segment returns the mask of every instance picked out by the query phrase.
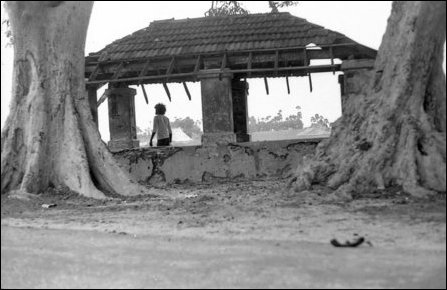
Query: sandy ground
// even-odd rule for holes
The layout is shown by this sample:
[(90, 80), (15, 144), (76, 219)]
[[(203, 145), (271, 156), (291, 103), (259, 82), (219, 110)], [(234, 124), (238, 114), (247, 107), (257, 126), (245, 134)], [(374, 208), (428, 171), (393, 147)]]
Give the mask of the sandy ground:
[[(360, 198), (348, 202), (335, 198), (331, 192), (323, 188), (297, 194), (286, 190), (282, 180), (269, 180), (193, 186), (189, 185), (176, 185), (155, 190), (158, 195), (98, 201), (80, 198), (73, 194), (49, 192), (27, 202), (2, 196), (1, 225), (1, 288), (29, 287), (34, 288), (48, 287), (157, 288), (227, 288), (434, 288), (446, 288), (446, 209), (445, 194), (428, 200), (415, 200), (396, 190)], [(368, 241), (356, 248), (335, 248), (329, 242), (333, 237), (342, 241), (355, 239), (361, 235)], [(40, 205), (54, 203), (56, 207), (44, 209)]]

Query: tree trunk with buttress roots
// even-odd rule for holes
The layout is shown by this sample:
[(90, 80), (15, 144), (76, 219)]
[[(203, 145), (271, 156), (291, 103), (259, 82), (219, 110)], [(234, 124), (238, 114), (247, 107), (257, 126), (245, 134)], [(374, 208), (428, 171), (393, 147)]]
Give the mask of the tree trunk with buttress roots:
[(337, 194), (348, 197), (391, 187), (400, 187), (406, 192), (415, 196), (426, 196), (433, 193), (446, 191), (446, 82), (443, 70), (443, 49), (446, 37), (446, 1), (406, 1), (393, 3), (392, 11), (382, 43), (379, 49), (371, 80), (358, 95), (350, 96), (343, 115), (336, 123), (330, 138), (322, 142), (317, 148), (316, 155), (302, 167), (298, 168), (295, 177), (290, 181), (296, 192), (311, 188), (312, 184), (322, 184), (335, 189)]
[(1, 135), (1, 194), (9, 192), (23, 195), (42, 192), (51, 187), (69, 189), (87, 197), (102, 198), (107, 194), (134, 195), (145, 193), (145, 188), (131, 181), (128, 176), (118, 165), (102, 141), (92, 118), (85, 89), (84, 72), (84, 51), (87, 29), (92, 8), (92, 2), (71, 1), (7, 1), (6, 6), (14, 39), (14, 61), (12, 97), (9, 115)]

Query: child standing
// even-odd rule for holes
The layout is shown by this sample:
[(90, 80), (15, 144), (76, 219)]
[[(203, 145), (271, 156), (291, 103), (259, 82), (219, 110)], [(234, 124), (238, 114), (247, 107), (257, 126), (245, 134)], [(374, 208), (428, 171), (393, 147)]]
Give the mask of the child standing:
[(166, 112), (166, 107), (163, 103), (158, 103), (155, 107), (156, 115), (153, 122), (153, 129), (152, 134), (150, 140), (150, 144), (151, 148), (153, 145), (152, 141), (156, 133), (157, 135), (157, 146), (169, 146), (172, 141), (172, 133), (169, 119), (164, 115)]

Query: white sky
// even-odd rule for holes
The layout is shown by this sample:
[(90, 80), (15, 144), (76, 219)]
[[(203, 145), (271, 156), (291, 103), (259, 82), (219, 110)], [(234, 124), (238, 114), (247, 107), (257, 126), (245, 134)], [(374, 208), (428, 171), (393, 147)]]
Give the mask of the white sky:
[[(309, 92), (308, 78), (289, 78), (291, 94), (287, 95), (285, 79), (269, 79), (270, 95), (266, 95), (263, 79), (249, 80), (250, 89), (248, 102), (249, 116), (262, 117), (276, 114), (281, 108), (284, 116), (295, 113), (295, 106), (301, 106), (305, 126), (310, 125), (310, 117), (317, 113), (327, 117), (332, 123), (341, 115), (340, 92), (336, 74), (312, 74), (313, 92)], [(118, 2), (99, 1), (95, 3), (91, 17), (86, 44), (86, 54), (97, 51), (113, 41), (149, 25), (154, 20), (173, 18), (178, 19), (200, 17), (209, 9), (211, 1), (134, 1)], [(319, 25), (342, 33), (356, 41), (375, 49), (379, 47), (391, 9), (391, 1), (318, 1), (299, 1), (298, 6), (280, 9)], [(176, 117), (184, 117), (189, 116), (194, 119), (201, 119), (200, 83), (188, 83), (193, 101), (188, 100), (181, 84), (169, 84), (172, 97), (172, 104), (168, 100), (162, 85), (146, 85), (150, 105), (146, 105), (140, 88), (137, 89), (136, 104), (137, 127), (147, 128), (154, 115), (154, 105), (159, 102), (167, 104), (167, 115), (172, 120)], [(11, 87), (12, 57), (12, 47), (5, 47), (6, 39), (2, 32), (1, 59), (1, 124), (2, 128), (8, 113)], [(109, 140), (106, 101), (99, 108), (100, 131), (104, 140)], [(269, 12), (267, 1), (242, 1), (245, 8), (254, 13)], [(2, 4), (1, 16), (3, 21), (5, 14)], [(97, 92), (99, 99), (103, 90)]]

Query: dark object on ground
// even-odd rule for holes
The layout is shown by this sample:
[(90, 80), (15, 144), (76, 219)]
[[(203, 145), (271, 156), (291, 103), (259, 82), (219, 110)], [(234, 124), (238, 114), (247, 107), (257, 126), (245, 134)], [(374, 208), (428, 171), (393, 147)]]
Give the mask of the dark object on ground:
[(333, 239), (330, 241), (333, 246), (338, 247), (356, 247), (360, 245), (365, 241), (364, 237), (359, 237), (359, 238), (351, 242), (352, 241), (346, 241), (344, 244), (339, 242), (335, 239)]
[(42, 208), (49, 208), (56, 207), (56, 204), (42, 204)]

